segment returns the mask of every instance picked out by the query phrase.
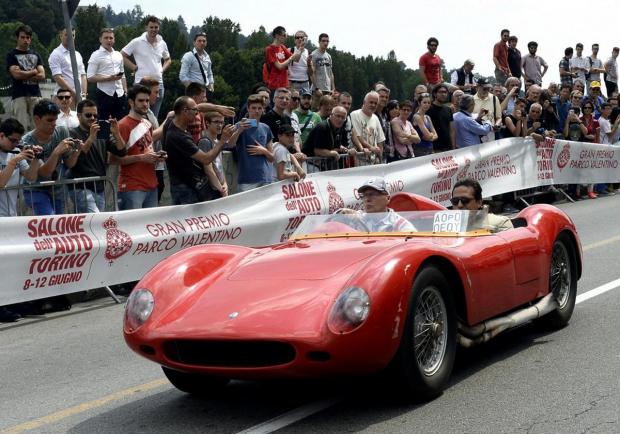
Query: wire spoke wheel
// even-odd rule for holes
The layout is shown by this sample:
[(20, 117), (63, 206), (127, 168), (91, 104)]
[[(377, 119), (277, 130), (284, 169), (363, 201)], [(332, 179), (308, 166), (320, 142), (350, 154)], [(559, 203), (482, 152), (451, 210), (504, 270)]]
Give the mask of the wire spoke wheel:
[(569, 253), (564, 243), (555, 243), (553, 250), (550, 273), (550, 291), (554, 294), (560, 309), (565, 308), (569, 300), (571, 285), (571, 271)]
[(422, 291), (419, 297), (419, 302), (415, 308), (414, 317), (414, 345), (417, 365), (422, 373), (427, 376), (433, 376), (441, 366), (444, 358), (447, 346), (448, 334), (447, 323), (448, 319), (446, 306), (439, 290), (433, 286), (428, 286)]
[(393, 363), (395, 370), (398, 389), (406, 400), (420, 402), (427, 401), (440, 395), (448, 383), (453, 366), (456, 352), (456, 311), (451, 286), (443, 270), (434, 263), (422, 267), (415, 277), (409, 298), (406, 321), (398, 352)]

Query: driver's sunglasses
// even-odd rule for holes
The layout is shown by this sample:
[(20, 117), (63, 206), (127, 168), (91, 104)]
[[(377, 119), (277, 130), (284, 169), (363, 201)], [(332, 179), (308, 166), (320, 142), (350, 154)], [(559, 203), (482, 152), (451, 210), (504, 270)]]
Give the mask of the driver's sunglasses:
[(460, 201), (464, 206), (467, 206), (473, 199), (474, 198), (462, 197), (454, 197), (450, 199), (450, 201), (453, 206), (457, 206)]

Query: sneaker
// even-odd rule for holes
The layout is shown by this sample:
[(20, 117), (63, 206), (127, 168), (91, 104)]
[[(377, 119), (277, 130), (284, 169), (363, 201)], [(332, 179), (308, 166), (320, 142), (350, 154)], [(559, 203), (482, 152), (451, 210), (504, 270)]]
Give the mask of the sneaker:
[(10, 310), (4, 307), (0, 307), (0, 322), (15, 322), (21, 318), (21, 315)]
[(588, 192), (587, 195), (590, 199), (595, 199), (599, 196), (593, 192)]

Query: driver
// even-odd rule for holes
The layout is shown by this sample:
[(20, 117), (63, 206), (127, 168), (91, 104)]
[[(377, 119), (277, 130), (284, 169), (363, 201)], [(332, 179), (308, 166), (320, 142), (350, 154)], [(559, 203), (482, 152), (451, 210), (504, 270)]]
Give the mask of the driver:
[(360, 196), (363, 199), (364, 211), (358, 211), (348, 208), (342, 208), (336, 213), (347, 214), (356, 214), (366, 226), (370, 232), (403, 232), (416, 231), (415, 227), (406, 219), (388, 207), (390, 197), (385, 180), (381, 177), (375, 177), (369, 179), (357, 189)]
[(492, 232), (498, 232), (514, 228), (512, 222), (508, 217), (496, 215), (488, 212), (488, 206), (482, 204), (482, 189), (479, 183), (475, 180), (467, 178), (457, 182), (453, 188), (451, 202), (454, 209), (475, 211), (479, 210), (483, 210), (487, 211), (486, 215), (481, 223), (481, 227)]

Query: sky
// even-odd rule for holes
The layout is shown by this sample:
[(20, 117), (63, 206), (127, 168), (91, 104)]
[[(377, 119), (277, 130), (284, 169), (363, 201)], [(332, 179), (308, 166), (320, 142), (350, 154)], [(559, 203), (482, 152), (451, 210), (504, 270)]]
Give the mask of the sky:
[[(600, 43), (599, 58), (604, 61), (609, 57), (614, 46), (620, 46), (620, 38), (615, 21), (620, 12), (620, 3), (616, 0), (598, 0), (592, 9), (582, 1), (568, 0), (560, 1), (526, 0), (509, 2), (468, 0), (415, 0), (411, 1), (389, 0), (326, 1), (220, 0), (147, 1), (141, 0), (81, 0), (80, 5), (96, 4), (102, 6), (110, 4), (116, 13), (141, 5), (144, 13), (169, 18), (183, 17), (188, 27), (199, 25), (210, 15), (229, 19), (240, 24), (242, 34), (248, 35), (262, 25), (270, 32), (275, 27), (282, 24), (290, 34), (304, 29), (316, 46), (319, 34), (324, 32), (330, 35), (330, 45), (358, 56), (372, 55), (386, 57), (390, 50), (394, 50), (398, 60), (417, 70), (419, 57), (426, 51), (426, 41), (431, 35), (439, 39), (438, 53), (449, 70), (460, 67), (465, 59), (470, 58), (476, 62), (474, 71), (486, 76), (493, 76), (492, 48), (499, 41), (501, 29), (507, 28), (520, 39), (517, 46), (523, 55), (527, 54), (527, 42), (534, 40), (538, 42), (538, 54), (549, 63), (549, 71), (542, 80), (545, 87), (550, 81), (559, 82), (558, 64), (566, 48), (580, 42), (584, 44), (584, 56), (591, 55), (591, 43)], [(565, 26), (558, 25), (564, 19)]]

